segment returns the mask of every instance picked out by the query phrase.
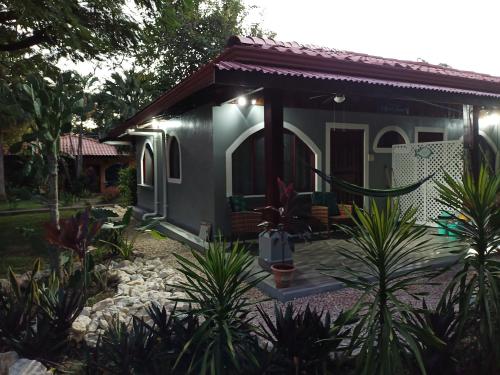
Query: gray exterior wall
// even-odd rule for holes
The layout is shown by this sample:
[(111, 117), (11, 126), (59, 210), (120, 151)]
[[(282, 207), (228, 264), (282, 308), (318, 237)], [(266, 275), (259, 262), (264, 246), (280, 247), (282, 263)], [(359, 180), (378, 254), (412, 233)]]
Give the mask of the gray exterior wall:
[[(171, 136), (177, 136), (181, 150), (181, 184), (167, 182), (168, 221), (193, 233), (198, 233), (201, 221), (206, 221), (212, 224), (214, 233), (218, 231), (229, 234), (229, 210), (226, 191), (226, 151), (237, 139), (243, 133), (254, 126), (263, 123), (263, 106), (240, 106), (227, 104), (213, 107), (205, 106), (186, 113), (176, 120), (175, 126), (167, 127), (167, 133)], [(284, 121), (305, 134), (321, 151), (321, 168), (325, 169), (328, 156), (326, 148), (326, 123), (367, 124), (369, 132), (369, 187), (385, 188), (387, 184), (384, 170), (391, 167), (391, 154), (376, 153), (372, 147), (378, 131), (387, 126), (398, 126), (404, 131), (411, 142), (415, 141), (415, 127), (429, 127), (446, 129), (448, 140), (458, 140), (463, 134), (463, 121), (444, 118), (416, 117), (387, 114), (363, 113), (348, 113), (308, 109), (284, 108)], [(146, 211), (154, 211), (154, 191), (151, 187), (138, 186), (138, 207)], [(155, 157), (159, 157), (160, 165), (157, 181), (162, 182), (161, 174), (166, 172), (166, 158), (161, 155), (161, 139), (155, 145)], [(483, 129), (500, 147), (500, 132), (498, 127)], [(143, 147), (144, 137), (137, 137), (137, 157), (138, 173), (140, 173), (140, 157)], [(159, 204), (161, 213), (163, 194), (160, 190), (160, 200)], [(325, 189), (324, 183), (320, 184), (320, 191)], [(254, 200), (263, 201), (262, 197)]]
[[(180, 183), (171, 181), (167, 178), (166, 186), (163, 186), (164, 174), (167, 175), (167, 155), (163, 155), (162, 136), (145, 137), (141, 136), (136, 136), (136, 145), (138, 192), (138, 200), (137, 207), (143, 212), (153, 212), (155, 208), (155, 196), (153, 187), (141, 185), (141, 155), (147, 138), (154, 143), (154, 152), (159, 164), (155, 177), (155, 181), (158, 185), (159, 191), (158, 210), (159, 214), (163, 214), (164, 200), (163, 188), (167, 193), (167, 221), (192, 233), (198, 233), (202, 221), (214, 223), (214, 185), (213, 181), (214, 169), (212, 126), (212, 107), (204, 106), (188, 112), (176, 119), (161, 123), (160, 128), (164, 128), (168, 136), (177, 138), (180, 148), (181, 170), (181, 178)], [(168, 154), (168, 144), (165, 150)]]

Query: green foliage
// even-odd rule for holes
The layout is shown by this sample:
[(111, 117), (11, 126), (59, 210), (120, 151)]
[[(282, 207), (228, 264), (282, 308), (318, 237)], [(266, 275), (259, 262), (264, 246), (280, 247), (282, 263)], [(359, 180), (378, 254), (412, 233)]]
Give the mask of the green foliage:
[(119, 171), (118, 185), (121, 195), (122, 203), (126, 206), (136, 205), (137, 201), (137, 172), (135, 167), (131, 167), (124, 168)]
[(483, 166), (476, 181), (469, 173), (464, 175), (462, 181), (456, 181), (449, 175), (445, 174), (445, 183), (438, 183), (437, 188), (439, 195), (438, 201), (448, 206), (453, 219), (458, 222), (457, 228), (450, 230), (467, 244), (461, 259), (463, 267), (455, 276), (451, 282), (449, 288), (457, 291), (456, 299), (459, 304), (460, 335), (468, 324), (478, 330), (479, 346), (478, 355), (483, 371), (492, 371), (495, 366), (500, 366), (500, 355), (498, 346), (500, 322), (500, 302), (499, 285), (500, 263), (497, 259), (498, 249), (500, 245), (500, 209), (495, 201), (500, 191), (500, 175), (493, 175)]
[(201, 318), (202, 323), (191, 339), (185, 346), (177, 361), (177, 366), (190, 353), (189, 372), (199, 374), (233, 374), (242, 372), (242, 363), (253, 363), (257, 366), (254, 349), (259, 347), (253, 334), (254, 328), (251, 324), (250, 307), (253, 303), (245, 297), (245, 293), (258, 284), (264, 277), (261, 273), (252, 271), (253, 257), (243, 248), (236, 243), (227, 254), (225, 243), (219, 242), (212, 244), (202, 255), (193, 251), (194, 262), (175, 253), (179, 265), (178, 270), (186, 277), (186, 281), (181, 282), (176, 286), (188, 296), (177, 301), (193, 304), (192, 313)]
[(16, 351), (26, 357), (47, 360), (53, 360), (58, 358), (64, 350), (68, 342), (71, 325), (80, 313), (84, 304), (84, 294), (80, 284), (75, 288), (60, 284), (57, 278), (53, 275), (47, 284), (41, 284), (35, 278), (39, 270), (41, 261), (37, 260), (30, 275), (25, 283), (19, 282), (13, 272), (9, 272), (10, 290), (0, 290), (0, 335), (2, 342), (8, 349)]
[(272, 344), (274, 355), (274, 362), (287, 373), (325, 374), (331, 366), (332, 355), (341, 353), (340, 344), (349, 338), (350, 328), (347, 327), (355, 322), (355, 312), (341, 312), (336, 320), (331, 322), (330, 314), (311, 310), (308, 304), (304, 311), (294, 311), (293, 304), (288, 304), (284, 312), (275, 305), (274, 321), (259, 305), (258, 309), (263, 321), (262, 327), (262, 336)]
[(167, 313), (165, 307), (161, 308), (152, 304), (148, 309), (148, 315), (152, 323), (148, 324), (144, 320), (133, 317), (131, 325), (127, 325), (116, 317), (111, 321), (109, 327), (100, 338), (90, 364), (91, 372), (98, 374), (105, 373), (120, 374), (186, 374), (185, 362), (173, 368), (177, 357), (185, 345), (199, 327), (198, 319), (191, 314), (181, 317), (176, 314), (175, 306), (172, 312)]
[(176, 7), (172, 16), (175, 21), (174, 28), (169, 18), (157, 17), (145, 26), (142, 43), (137, 50), (137, 60), (139, 65), (145, 67), (151, 86), (149, 92), (155, 97), (172, 87), (204, 64), (208, 62), (224, 49), (228, 38), (233, 35), (251, 35), (260, 36), (273, 34), (263, 31), (257, 24), (247, 30), (243, 25), (250, 8), (245, 6), (243, 0), (192, 0), (189, 7)]
[(430, 260), (429, 252), (437, 246), (425, 238), (425, 228), (416, 224), (416, 209), (409, 209), (405, 212), (401, 213), (397, 203), (387, 200), (386, 208), (381, 211), (373, 200), (369, 211), (361, 210), (358, 206), (354, 207), (355, 213), (352, 218), (355, 227), (341, 227), (345, 232), (352, 237), (349, 241), (356, 246), (357, 250), (341, 249), (340, 254), (353, 262), (353, 267), (344, 266), (342, 270), (347, 276), (333, 276), (347, 284), (346, 285), (364, 292), (358, 303), (361, 309), (361, 317), (354, 330), (351, 348), (361, 348), (357, 357), (359, 373), (364, 374), (404, 374), (407, 369), (412, 367), (415, 359), (421, 372), (426, 373), (424, 366), (420, 341), (424, 340), (439, 346), (439, 341), (427, 327), (422, 328), (414, 326), (412, 316), (414, 312), (411, 306), (401, 298), (405, 295), (418, 298), (417, 294), (412, 291), (412, 287), (419, 284), (424, 285), (433, 274), (426, 262)]

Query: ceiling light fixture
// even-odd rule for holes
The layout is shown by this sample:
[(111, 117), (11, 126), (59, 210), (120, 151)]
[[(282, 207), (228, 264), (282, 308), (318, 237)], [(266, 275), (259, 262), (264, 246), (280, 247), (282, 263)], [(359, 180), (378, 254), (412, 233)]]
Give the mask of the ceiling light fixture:
[(257, 101), (256, 99), (252, 99), (251, 102), (252, 105), (256, 105)]
[(339, 104), (342, 103), (346, 100), (346, 98), (343, 94), (339, 95), (337, 95), (339, 94), (335, 95), (334, 99), (335, 103)]
[(237, 102), (239, 106), (243, 106), (247, 105), (247, 101), (248, 102), (246, 97), (242, 96), (240, 96), (239, 98), (238, 96)]

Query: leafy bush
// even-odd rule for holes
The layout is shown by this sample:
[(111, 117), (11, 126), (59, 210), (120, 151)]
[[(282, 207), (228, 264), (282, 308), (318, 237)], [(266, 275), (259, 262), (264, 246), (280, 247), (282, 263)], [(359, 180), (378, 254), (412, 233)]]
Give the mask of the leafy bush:
[(477, 362), (481, 364), (481, 369), (484, 373), (497, 371), (500, 363), (500, 348), (497, 343), (500, 338), (500, 295), (498, 289), (500, 285), (500, 264), (497, 258), (500, 245), (500, 209), (496, 203), (496, 198), (500, 191), (500, 175), (493, 175), (483, 166), (476, 181), (469, 173), (464, 175), (462, 181), (456, 181), (449, 175), (445, 174), (445, 183), (438, 183), (439, 201), (449, 207), (453, 218), (458, 224), (455, 229), (449, 229), (462, 241), (467, 244), (467, 248), (463, 251), (461, 260), (463, 267), (454, 277), (448, 288), (458, 291), (455, 295), (456, 301), (459, 305), (459, 335), (463, 335), (466, 328), (472, 326), (472, 331), (477, 331), (478, 341)]
[(121, 193), (121, 199), (122, 203), (126, 206), (136, 205), (137, 201), (137, 172), (135, 167), (128, 167), (120, 170), (119, 173), (118, 186)]
[(255, 329), (251, 324), (250, 307), (252, 303), (245, 297), (245, 293), (258, 284), (265, 276), (252, 271), (253, 257), (243, 248), (236, 243), (227, 254), (225, 243), (217, 242), (210, 245), (208, 250), (201, 254), (192, 251), (195, 263), (175, 253), (179, 266), (178, 270), (185, 276), (186, 280), (175, 286), (188, 296), (177, 301), (191, 303), (193, 307), (191, 313), (200, 318), (202, 323), (191, 339), (185, 346), (177, 361), (177, 365), (186, 358), (190, 352), (190, 360), (188, 372), (199, 374), (233, 374), (243, 372), (241, 363), (257, 363), (255, 356), (255, 349), (259, 347), (254, 333)]
[(92, 373), (135, 374), (185, 374), (188, 361), (180, 362), (174, 370), (174, 365), (180, 352), (199, 327), (198, 319), (193, 315), (189, 313), (182, 317), (176, 313), (175, 306), (172, 312), (167, 313), (165, 307), (161, 308), (156, 305), (152, 305), (147, 309), (151, 324), (146, 323), (143, 319), (134, 318), (129, 326), (116, 317), (111, 321), (109, 327), (100, 338), (95, 351), (91, 357), (90, 367)]
[(26, 283), (22, 285), (11, 271), (9, 272), (10, 284), (10, 290), (0, 290), (0, 336), (3, 344), (7, 349), (15, 351), (26, 357), (51, 361), (58, 358), (67, 346), (71, 326), (82, 310), (84, 303), (84, 293), (80, 283), (79, 287), (73, 288), (66, 285), (61, 285), (54, 275), (47, 284), (39, 285), (34, 276), (39, 272), (40, 261), (37, 260)]
[(355, 227), (341, 227), (345, 232), (352, 237), (349, 241), (356, 246), (357, 251), (344, 248), (339, 251), (341, 255), (353, 262), (354, 266), (341, 268), (347, 277), (333, 276), (353, 288), (361, 290), (363, 294), (357, 304), (361, 309), (361, 317), (353, 332), (351, 348), (361, 348), (357, 356), (358, 370), (361, 374), (405, 374), (416, 360), (420, 372), (425, 373), (420, 340), (425, 340), (438, 346), (441, 344), (428, 327), (416, 327), (412, 318), (414, 312), (411, 306), (403, 300), (401, 296), (419, 297), (410, 289), (416, 284), (425, 284), (433, 274), (426, 262), (430, 260), (430, 252), (436, 245), (424, 238), (426, 229), (416, 225), (416, 209), (408, 209), (405, 213), (400, 212), (397, 202), (393, 204), (388, 198), (385, 210), (380, 210), (372, 199), (369, 212), (354, 206), (355, 214), (352, 218)]
[(271, 343), (275, 353), (273, 363), (287, 373), (327, 374), (332, 366), (332, 355), (341, 352), (340, 346), (343, 341), (348, 339), (350, 331), (349, 325), (355, 322), (355, 312), (341, 313), (332, 324), (329, 313), (318, 312), (310, 309), (309, 304), (304, 311), (294, 311), (293, 304), (288, 304), (284, 312), (275, 305), (275, 321), (259, 305), (258, 309), (263, 321), (261, 334), (267, 341)]

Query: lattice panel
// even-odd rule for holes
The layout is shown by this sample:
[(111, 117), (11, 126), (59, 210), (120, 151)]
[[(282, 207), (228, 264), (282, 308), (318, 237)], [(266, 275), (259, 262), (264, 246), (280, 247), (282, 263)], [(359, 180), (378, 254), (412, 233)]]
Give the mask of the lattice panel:
[(393, 146), (392, 160), (393, 176), (393, 186), (396, 187), (408, 185), (418, 181), (433, 173), (436, 173), (433, 179), (426, 182), (418, 189), (411, 193), (400, 197), (400, 206), (403, 211), (411, 206), (419, 208), (417, 216), (419, 222), (429, 225), (433, 225), (433, 219), (436, 219), (445, 207), (435, 200), (438, 196), (436, 188), (436, 181), (444, 182), (443, 177), (443, 169), (452, 176), (457, 179), (461, 178), (463, 171), (463, 143), (459, 141), (448, 141), (444, 142), (435, 142), (414, 144), (396, 145)]

